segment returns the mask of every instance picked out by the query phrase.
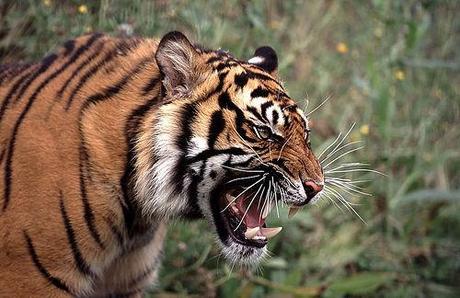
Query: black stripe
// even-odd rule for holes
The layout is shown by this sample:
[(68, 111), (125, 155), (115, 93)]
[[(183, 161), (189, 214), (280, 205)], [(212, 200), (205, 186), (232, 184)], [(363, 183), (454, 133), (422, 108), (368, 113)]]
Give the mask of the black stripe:
[(57, 98), (61, 98), (65, 90), (74, 78), (79, 74), (81, 70), (96, 58), (102, 53), (102, 49), (103, 49), (104, 44), (102, 41), (95, 49), (93, 54), (87, 58), (72, 72), (71, 76), (67, 79), (66, 79), (65, 83), (57, 93)]
[(248, 106), (247, 108), (248, 112), (252, 113), (259, 121), (264, 122), (265, 122), (265, 120), (260, 114), (257, 110), (257, 109), (251, 106)]
[(159, 86), (160, 80), (161, 79), (157, 76), (152, 76), (154, 77), (151, 77), (148, 83), (143, 87), (142, 91), (144, 96), (151, 92), (156, 86)]
[(235, 155), (245, 155), (249, 154), (242, 149), (240, 148), (228, 148), (226, 149), (208, 149), (203, 151), (192, 157), (187, 158), (186, 160), (186, 164), (189, 165), (199, 161), (207, 160), (208, 159), (215, 156), (228, 154)]
[[(9, 203), (11, 192), (12, 164), (16, 139), (20, 126), (35, 101), (36, 98), (43, 88), (51, 82), (55, 78), (60, 74), (70, 65), (76, 61), (79, 57), (83, 53), (90, 48), (90, 47), (96, 40), (103, 35), (94, 34), (88, 41), (88, 42), (77, 50), (66, 63), (48, 77), (41, 83), (30, 97), (25, 107), (19, 117), (13, 129), (13, 133), (10, 141), (5, 168), (5, 181), (4, 200), (3, 211), (5, 211)], [(54, 56), (54, 58), (49, 58), (50, 61), (54, 61), (57, 56)]]
[(19, 89), (24, 84), (25, 84), (30, 80), (30, 76), (34, 77), (40, 73), (44, 72), (54, 61), (57, 57), (56, 55), (50, 55), (44, 59), (38, 71), (24, 74), (21, 78), (19, 78), (11, 88), (5, 97), (0, 108), (0, 124), (3, 116), (11, 100), (14, 95)]
[(261, 109), (262, 115), (267, 122), (269, 122), (267, 116), (267, 109), (272, 106), (274, 105), (272, 101), (268, 101), (266, 102), (261, 105)]
[(278, 81), (271, 77), (265, 74), (261, 73), (255, 72), (249, 69), (246, 69), (246, 73), (247, 72), (249, 78), (253, 79), (257, 79), (263, 81), (269, 81), (274, 83), (283, 90), (283, 86)]
[(209, 148), (213, 148), (215, 143), (216, 142), (219, 135), (221, 134), (225, 127), (225, 119), (223, 118), (223, 114), (221, 110), (218, 110), (213, 113), (211, 117), (211, 121), (208, 134), (208, 146)]
[(143, 70), (143, 68), (147, 62), (151, 61), (154, 58), (148, 57), (150, 58), (145, 58), (138, 63), (133, 70), (132, 70), (118, 82), (112, 86), (106, 87), (104, 91), (96, 93), (88, 98), (83, 105), (82, 110), (81, 108), (81, 113), (89, 106), (96, 103), (110, 98), (119, 93), (125, 86), (130, 80), (134, 79), (139, 72)]
[(80, 159), (79, 171), (80, 183), (80, 189), (81, 197), (84, 209), (84, 218), (87, 226), (92, 236), (99, 246), (103, 249), (105, 248), (98, 231), (97, 231), (95, 223), (95, 219), (93, 211), (91, 207), (88, 199), (85, 181), (86, 176), (86, 172), (83, 165), (83, 160), (87, 160), (85, 149), (81, 145), (79, 149)]
[(195, 120), (197, 113), (196, 107), (194, 103), (190, 103), (182, 106), (182, 117), (180, 120), (180, 125), (182, 133), (177, 136), (175, 143), (178, 148), (182, 153), (175, 167), (174, 175), (172, 181), (175, 187), (175, 193), (178, 194), (181, 192), (184, 186), (184, 180), (186, 173), (187, 168), (185, 163), (187, 152), (187, 148), (190, 141), (192, 137), (192, 130), (191, 125)]
[(235, 75), (234, 81), (236, 85), (240, 88), (243, 88), (247, 83), (249, 78), (246, 72), (242, 72), (242, 73)]
[(274, 126), (276, 126), (278, 122), (279, 116), (279, 115), (276, 109), (273, 109), (272, 112), (272, 122)]
[(135, 109), (129, 117), (126, 123), (125, 130), (126, 141), (128, 146), (127, 151), (126, 163), (125, 170), (120, 182), (121, 184), (123, 195), (123, 199), (120, 203), (122, 208), (126, 230), (128, 231), (128, 235), (132, 236), (138, 232), (136, 228), (136, 214), (140, 212), (135, 200), (135, 194), (133, 188), (134, 179), (136, 168), (135, 169), (136, 159), (136, 152), (135, 148), (140, 124), (145, 115), (161, 101), (157, 98), (150, 99), (144, 104)]
[(1, 151), (0, 156), (0, 164), (1, 164), (5, 155), (6, 148), (5, 150), (4, 147)]
[(250, 96), (253, 98), (260, 97), (266, 97), (270, 94), (269, 90), (266, 89), (260, 86), (257, 87), (257, 88), (252, 91)]
[(28, 249), (28, 251), (31, 257), (34, 264), (37, 268), (43, 277), (45, 277), (48, 281), (50, 283), (56, 287), (68, 293), (72, 293), (71, 292), (69, 288), (62, 280), (51, 275), (41, 263), (36, 252), (31, 239), (25, 231), (23, 231), (24, 236), (27, 243)]
[(228, 75), (228, 71), (226, 72), (222, 72), (218, 75), (219, 79), (219, 83), (218, 84), (214, 89), (213, 91), (212, 91), (208, 94), (204, 96), (200, 99), (196, 101), (196, 103), (200, 103), (205, 101), (222, 91), (225, 81), (226, 76)]
[(102, 92), (97, 93), (89, 97), (85, 102), (80, 111), (79, 119), (80, 145), (79, 149), (80, 153), (79, 171), (80, 177), (80, 188), (81, 196), (84, 207), (84, 218), (92, 236), (102, 249), (105, 247), (96, 228), (94, 214), (88, 199), (85, 179), (91, 179), (88, 169), (85, 165), (89, 165), (89, 156), (85, 144), (82, 125), (82, 120), (84, 115), (84, 111), (92, 104), (108, 99), (120, 92), (131, 79), (135, 78), (136, 74), (140, 72), (147, 61), (154, 58), (147, 58), (138, 63), (132, 71), (121, 79), (118, 83), (113, 86), (108, 87)]
[(68, 242), (70, 246), (73, 256), (75, 262), (78, 270), (83, 274), (86, 275), (94, 276), (94, 274), (90, 268), (89, 264), (85, 261), (82, 255), (77, 242), (73, 228), (67, 213), (65, 209), (62, 192), (60, 192), (60, 209), (62, 216), (67, 236)]
[[(3, 211), (5, 211), (9, 203), (11, 192), (12, 168), (12, 161), (14, 148), (19, 127), (32, 104), (33, 100), (31, 99), (26, 106), (20, 115), (13, 129), (13, 133), (10, 141), (9, 148), (6, 155), (5, 169), (4, 180), (4, 196)], [(58, 57), (53, 55), (54, 59), (49, 59), (49, 65), (51, 65), (53, 60)], [(0, 118), (1, 120), (1, 113)]]
[(211, 64), (218, 61), (222, 60), (222, 57), (218, 56), (212, 56), (214, 57), (210, 57), (206, 62), (207, 64)]
[(92, 67), (85, 73), (81, 76), (80, 80), (76, 86), (71, 92), (66, 104), (65, 109), (67, 111), (68, 111), (73, 102), (74, 99), (76, 95), (80, 90), (86, 83), (90, 78), (97, 74), (97, 73), (103, 66), (109, 62), (115, 57), (116, 57), (117, 48), (115, 46), (115, 48), (108, 52), (106, 54), (102, 60), (101, 60), (96, 64)]
[(227, 90), (219, 95), (218, 102), (221, 109), (227, 109), (235, 112), (236, 115), (235, 120), (235, 128), (240, 136), (246, 141), (250, 142), (254, 142), (257, 141), (253, 139), (248, 136), (247, 136), (246, 132), (243, 128), (243, 125), (245, 121), (244, 113), (232, 102)]

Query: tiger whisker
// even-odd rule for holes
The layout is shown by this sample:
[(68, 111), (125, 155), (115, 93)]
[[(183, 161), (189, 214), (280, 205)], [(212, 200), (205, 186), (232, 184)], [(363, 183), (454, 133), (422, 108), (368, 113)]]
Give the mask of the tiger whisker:
[(353, 152), (360, 150), (364, 148), (364, 146), (362, 146), (357, 148), (351, 149), (340, 155), (324, 166), (323, 165), (323, 169), (327, 169), (328, 166), (332, 164), (339, 159)]
[(335, 154), (347, 147), (353, 145), (360, 143), (364, 143), (361, 141), (355, 141), (353, 142), (345, 143), (338, 148), (337, 148), (333, 154), (329, 155), (329, 153), (322, 161), (321, 159), (321, 163), (323, 163), (330, 158), (332, 158), (334, 155)]
[(330, 190), (337, 195), (337, 197), (344, 205), (345, 206), (350, 210), (365, 224), (367, 224), (366, 222), (359, 214), (350, 204), (338, 191), (330, 187), (329, 190)]
[(230, 202), (226, 205), (226, 207), (220, 212), (224, 212), (227, 209), (242, 195), (250, 189), (262, 181), (266, 178), (266, 173), (264, 176), (255, 182), (247, 188), (245, 189), (239, 194)]
[(342, 173), (359, 172), (370, 172), (378, 174), (383, 176), (388, 177), (387, 175), (383, 173), (376, 170), (369, 169), (363, 168), (359, 168), (361, 169), (355, 169), (343, 170), (325, 171), (325, 174)]
[(345, 164), (341, 164), (341, 165), (327, 171), (326, 172), (332, 171), (335, 170), (351, 168), (359, 166), (369, 166), (369, 164), (361, 163), (343, 163)]
[[(253, 196), (243, 215), (239, 223), (234, 230), (235, 231), (240, 227), (244, 220), (244, 219), (249, 211), (251, 207), (251, 206), (255, 199), (262, 186), (264, 190), (265, 188), (263, 184), (262, 183), (258, 190)], [(262, 191), (261, 193), (262, 195), (264, 191)]]
[(253, 148), (253, 147), (246, 142), (239, 133), (236, 129), (233, 123), (231, 122), (230, 122), (232, 127), (235, 132), (243, 142), (243, 143), (251, 149), (254, 153), (261, 164), (265, 165), (265, 164), (261, 158), (258, 154)]
[(322, 192), (326, 198), (328, 198), (343, 214), (344, 212), (344, 211), (340, 205), (338, 205), (336, 201), (331, 198), (332, 194), (328, 189), (324, 188), (324, 190)]
[(242, 168), (238, 168), (232, 167), (225, 165), (221, 165), (222, 167), (233, 170), (238, 171), (252, 173), (264, 173), (264, 171), (260, 170), (250, 170)]
[(306, 117), (310, 116), (313, 113), (326, 103), (328, 101), (332, 98), (329, 94), (322, 102), (306, 115)]
[(329, 152), (325, 158), (329, 157), (329, 156), (334, 154), (335, 153), (337, 148), (342, 144), (351, 132), (354, 127), (356, 123), (353, 123), (349, 129), (346, 133), (342, 138), (340, 142), (336, 144), (334, 148), (332, 149), (330, 153)]
[[(351, 195), (354, 195), (350, 192), (355, 192), (355, 193), (364, 195), (368, 196), (372, 196), (371, 194), (367, 193), (353, 187), (353, 185), (348, 185), (342, 182), (335, 182), (331, 181), (333, 182), (329, 182), (330, 184), (340, 188), (344, 191)], [(347, 191), (348, 190), (350, 191)]]
[(320, 160), (321, 160), (321, 156), (338, 141), (341, 136), (342, 133), (340, 132), (334, 141), (330, 144), (319, 154), (317, 159)]
[(259, 177), (261, 176), (260, 174), (258, 175), (249, 176), (236, 178), (230, 180), (225, 183), (226, 184), (232, 183), (236, 181), (238, 181), (250, 179)]
[(277, 159), (278, 162), (281, 157), (283, 151), (285, 147), (289, 141), (292, 137), (293, 136), (291, 133), (291, 135), (286, 141), (281, 148), (279, 155)]

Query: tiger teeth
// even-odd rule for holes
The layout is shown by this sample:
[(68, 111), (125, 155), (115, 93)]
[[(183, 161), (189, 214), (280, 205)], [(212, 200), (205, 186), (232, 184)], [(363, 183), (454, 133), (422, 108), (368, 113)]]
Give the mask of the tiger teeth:
[(227, 193), (226, 196), (225, 194), (227, 201), (230, 202), (228, 203), (233, 202), (234, 198), (234, 197)]
[(254, 239), (256, 235), (260, 230), (260, 228), (258, 225), (257, 227), (251, 228), (247, 228), (246, 232), (244, 234), (247, 240), (248, 239)]
[(292, 218), (300, 209), (301, 208), (295, 207), (290, 207), (289, 209), (288, 218)]
[(271, 228), (262, 228), (260, 233), (268, 239), (272, 238), (278, 234), (282, 229), (282, 227), (275, 227)]

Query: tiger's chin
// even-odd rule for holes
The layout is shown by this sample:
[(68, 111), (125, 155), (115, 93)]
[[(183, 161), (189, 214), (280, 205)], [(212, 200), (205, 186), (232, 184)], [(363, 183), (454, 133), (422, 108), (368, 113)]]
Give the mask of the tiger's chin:
[(216, 195), (211, 201), (211, 205), (213, 220), (222, 249), (223, 255), (232, 263), (236, 263), (248, 267), (255, 267), (267, 254), (267, 245), (270, 239), (275, 236), (281, 231), (282, 227), (267, 227), (265, 220), (273, 207), (273, 203), (260, 195), (254, 195), (254, 193), (245, 193), (245, 189), (244, 185), (232, 185), (228, 187), (222, 187), (217, 191)]

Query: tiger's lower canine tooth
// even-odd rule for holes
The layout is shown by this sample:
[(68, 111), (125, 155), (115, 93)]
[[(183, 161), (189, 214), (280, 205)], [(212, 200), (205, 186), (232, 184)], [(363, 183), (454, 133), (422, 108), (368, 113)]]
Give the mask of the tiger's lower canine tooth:
[(249, 226), (244, 234), (246, 238), (246, 239), (250, 239), (254, 238), (255, 235), (259, 232), (260, 228), (260, 227), (249, 228)]
[(288, 218), (292, 218), (300, 209), (301, 208), (295, 207), (290, 207), (289, 209)]
[(272, 228), (262, 228), (261, 230), (261, 234), (267, 238), (267, 239), (272, 238), (278, 234), (282, 229), (282, 227), (276, 227)]

